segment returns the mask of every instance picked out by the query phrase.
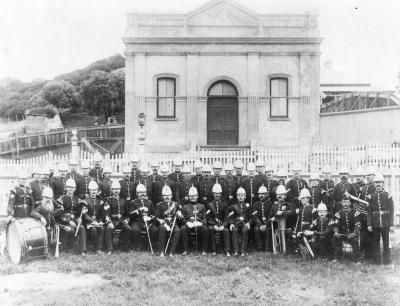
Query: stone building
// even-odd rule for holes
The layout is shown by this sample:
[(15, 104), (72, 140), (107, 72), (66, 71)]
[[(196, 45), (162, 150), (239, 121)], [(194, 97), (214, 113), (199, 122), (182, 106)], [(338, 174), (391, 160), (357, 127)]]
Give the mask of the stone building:
[(267, 146), (282, 147), (312, 144), (318, 137), (320, 102), (320, 36), (317, 16), (311, 14), (287, 15), (270, 15), (258, 14), (230, 0), (214, 0), (187, 14), (143, 14), (131, 13), (127, 15), (127, 27), (123, 40), (126, 50), (125, 152), (137, 151), (140, 113), (145, 115), (144, 131), (147, 151), (175, 151), (186, 150), (195, 146), (208, 147), (226, 147)]

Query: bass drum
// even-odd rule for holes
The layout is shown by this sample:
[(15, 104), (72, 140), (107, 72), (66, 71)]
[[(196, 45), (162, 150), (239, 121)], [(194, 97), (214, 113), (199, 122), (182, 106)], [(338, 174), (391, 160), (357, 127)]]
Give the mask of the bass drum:
[(7, 251), (10, 258), (13, 263), (18, 264), (23, 261), (36, 258), (46, 257), (48, 253), (48, 238), (45, 226), (38, 220), (31, 218), (26, 218), (22, 219), (16, 219), (9, 223), (7, 227)]

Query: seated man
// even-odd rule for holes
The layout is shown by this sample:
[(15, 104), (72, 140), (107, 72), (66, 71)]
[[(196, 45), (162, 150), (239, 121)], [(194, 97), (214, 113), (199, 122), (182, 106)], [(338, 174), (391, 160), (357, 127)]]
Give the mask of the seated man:
[(350, 198), (345, 194), (343, 194), (341, 203), (342, 209), (335, 213), (334, 218), (333, 233), (334, 255), (334, 261), (340, 258), (343, 254), (343, 243), (347, 243), (351, 245), (354, 259), (359, 261), (359, 247), (358, 243), (359, 239), (360, 227), (361, 226), (359, 218), (360, 213), (353, 209), (351, 209), (351, 205)]
[[(130, 223), (132, 227), (134, 248), (139, 251), (140, 233), (142, 230), (146, 231), (148, 230), (150, 238), (150, 242), (155, 239), (157, 228), (155, 224), (153, 224), (155, 212), (153, 202), (147, 199), (147, 191), (146, 187), (142, 184), (138, 184), (136, 188), (136, 192), (137, 198), (129, 204), (128, 211), (129, 211)], [(150, 248), (152, 251), (152, 244)]]
[(184, 251), (182, 255), (184, 256), (189, 253), (189, 248), (188, 244), (189, 238), (189, 231), (194, 231), (196, 235), (196, 252), (197, 250), (197, 245), (198, 233), (202, 238), (202, 255), (206, 255), (208, 244), (208, 229), (206, 225), (206, 207), (202, 204), (198, 203), (198, 193), (196, 187), (190, 187), (188, 195), (189, 199), (189, 203), (183, 206), (183, 223), (184, 223), (181, 227), (181, 231), (184, 247)]
[(247, 251), (248, 238), (250, 229), (250, 212), (251, 208), (249, 203), (245, 203), (246, 195), (244, 188), (240, 187), (237, 191), (237, 202), (231, 206), (229, 215), (229, 219), (230, 229), (232, 233), (234, 256), (238, 256), (239, 252), (239, 234), (243, 235), (242, 236), (242, 241), (240, 251), (241, 256), (245, 256)]
[(310, 203), (311, 196), (307, 188), (303, 188), (300, 192), (298, 199), (300, 200), (300, 208), (295, 209), (298, 214), (297, 220), (294, 231), (298, 238), (305, 230), (308, 230), (316, 216), (316, 208), (312, 205)]
[[(221, 199), (222, 193), (222, 188), (220, 184), (214, 184), (212, 189), (214, 200), (208, 204), (208, 209), (206, 213), (208, 229), (210, 233), (211, 239), (212, 251), (212, 255), (216, 255), (217, 249), (217, 243), (219, 243), (221, 233), (223, 233), (224, 245), (225, 252), (229, 258), (230, 255), (230, 233), (228, 227), (228, 218), (229, 206), (227, 202)], [(217, 242), (216, 237), (220, 237)]]
[(122, 230), (122, 239), (125, 245), (123, 249), (130, 251), (132, 250), (131, 240), (132, 234), (132, 229), (128, 223), (128, 210), (126, 200), (119, 196), (121, 187), (119, 181), (113, 181), (111, 184), (111, 196), (105, 199), (104, 210), (105, 210), (107, 227), (106, 230), (106, 243), (107, 253), (110, 255), (113, 249), (112, 236), (115, 229), (119, 229)]
[[(267, 222), (269, 214), (273, 204), (268, 200), (268, 189), (263, 185), (258, 188), (258, 195), (259, 201), (255, 202), (252, 209), (252, 224), (254, 224), (254, 229), (256, 244), (256, 250), (261, 251), (264, 245), (266, 251), (270, 250), (271, 235), (271, 231), (267, 230), (268, 226), (268, 222)], [(263, 244), (261, 237), (265, 233), (265, 239)]]
[(182, 216), (181, 210), (177, 202), (171, 201), (172, 197), (172, 192), (170, 187), (166, 185), (162, 190), (163, 201), (158, 203), (155, 212), (155, 217), (159, 224), (159, 238), (160, 256), (164, 257), (168, 247), (166, 239), (167, 237), (167, 232), (170, 232), (171, 248), (170, 255), (168, 256), (172, 257), (176, 250), (177, 245), (179, 241), (181, 233), (179, 228), (177, 224), (177, 218), (182, 219), (183, 215)]
[(331, 257), (331, 247), (332, 229), (333, 221), (327, 217), (328, 213), (328, 209), (326, 205), (321, 202), (318, 206), (318, 218), (313, 221), (309, 229), (304, 231), (304, 235), (307, 237), (312, 237), (311, 242), (311, 246), (313, 250), (316, 257), (329, 258)]

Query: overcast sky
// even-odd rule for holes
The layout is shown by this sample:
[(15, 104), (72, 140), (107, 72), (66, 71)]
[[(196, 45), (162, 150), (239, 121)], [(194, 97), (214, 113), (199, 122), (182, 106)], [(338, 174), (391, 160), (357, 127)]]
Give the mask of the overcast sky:
[[(186, 13), (209, 1), (203, 0), (148, 0), (144, 1), (132, 0), (0, 0), (0, 79), (11, 76), (26, 81), (37, 78), (50, 79), (59, 74), (82, 68), (94, 61), (118, 53), (123, 53), (124, 47), (121, 40), (126, 24), (126, 13), (132, 11)], [(324, 40), (321, 46), (321, 64), (328, 59), (332, 62), (332, 76), (345, 81), (369, 82), (378, 87), (388, 89), (394, 88), (400, 68), (400, 36), (399, 32), (400, 8), (400, 0), (335, 0), (331, 1), (313, 0), (236, 0), (241, 4), (257, 12), (264, 13), (302, 13), (309, 11), (319, 13), (320, 31)], [(328, 78), (323, 74), (321, 82)]]

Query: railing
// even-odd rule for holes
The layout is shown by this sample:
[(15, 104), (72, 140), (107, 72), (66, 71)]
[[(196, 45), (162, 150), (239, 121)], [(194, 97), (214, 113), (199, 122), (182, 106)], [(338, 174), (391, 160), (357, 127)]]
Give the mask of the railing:
[[(0, 155), (8, 154), (16, 152), (21, 152), (27, 150), (36, 149), (60, 145), (71, 144), (72, 129), (64, 129), (66, 130), (55, 131), (44, 133), (30, 135), (18, 136), (0, 141)], [(124, 125), (116, 125), (114, 126), (106, 126), (86, 128), (76, 128), (78, 138), (81, 139), (84, 137), (88, 139), (113, 139), (124, 137)]]

